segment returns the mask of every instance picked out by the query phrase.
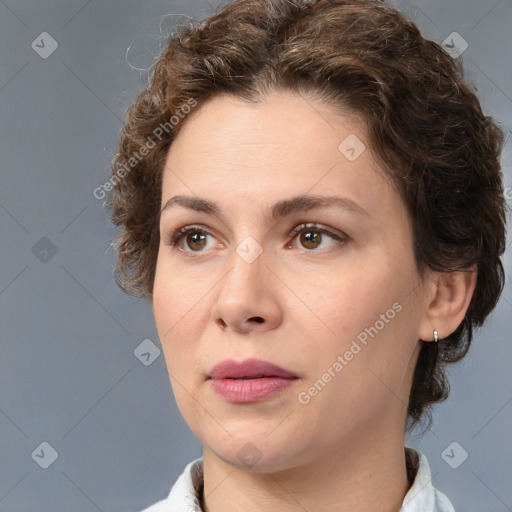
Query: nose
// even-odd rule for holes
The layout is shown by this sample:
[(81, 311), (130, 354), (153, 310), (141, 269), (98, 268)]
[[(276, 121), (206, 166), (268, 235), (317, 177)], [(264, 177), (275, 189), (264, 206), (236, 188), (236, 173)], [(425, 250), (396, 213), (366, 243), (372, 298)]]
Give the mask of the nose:
[(230, 268), (218, 286), (218, 292), (212, 310), (212, 319), (222, 331), (232, 331), (240, 333), (247, 333), (251, 331), (265, 331), (274, 329), (282, 322), (282, 309), (279, 298), (279, 282), (274, 273), (267, 268), (269, 261), (264, 252), (254, 261), (249, 263), (236, 252), (229, 262)]

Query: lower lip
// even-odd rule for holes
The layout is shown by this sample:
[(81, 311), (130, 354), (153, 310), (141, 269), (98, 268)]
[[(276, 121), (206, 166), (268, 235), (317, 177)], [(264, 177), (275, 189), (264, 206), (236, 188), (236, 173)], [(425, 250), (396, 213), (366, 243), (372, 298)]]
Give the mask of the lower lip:
[(210, 379), (214, 390), (226, 399), (233, 402), (242, 403), (246, 403), (260, 401), (275, 395), (290, 387), (297, 379), (293, 378), (271, 377), (253, 379)]

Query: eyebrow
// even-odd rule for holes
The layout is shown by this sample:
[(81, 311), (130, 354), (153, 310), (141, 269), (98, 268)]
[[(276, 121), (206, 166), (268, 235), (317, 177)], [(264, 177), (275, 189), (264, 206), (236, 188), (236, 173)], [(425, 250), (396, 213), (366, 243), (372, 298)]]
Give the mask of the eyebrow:
[[(342, 209), (352, 211), (364, 215), (370, 216), (368, 212), (351, 199), (345, 197), (331, 196), (302, 195), (283, 200), (278, 202), (271, 206), (268, 212), (265, 216), (266, 222), (272, 222), (281, 219), (294, 213), (312, 210), (318, 208), (338, 207)], [(197, 197), (179, 195), (171, 198), (166, 202), (161, 210), (160, 215), (165, 212), (176, 206), (180, 206), (195, 211), (217, 216), (222, 218), (221, 209), (217, 204), (209, 200)]]

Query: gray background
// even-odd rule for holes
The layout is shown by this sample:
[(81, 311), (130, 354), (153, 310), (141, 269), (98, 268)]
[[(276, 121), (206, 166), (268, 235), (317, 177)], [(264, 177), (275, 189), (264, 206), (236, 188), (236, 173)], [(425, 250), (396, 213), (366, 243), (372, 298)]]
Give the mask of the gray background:
[[(173, 398), (163, 356), (156, 351), (159, 344), (149, 304), (122, 294), (111, 278), (115, 252), (109, 247), (115, 234), (101, 201), (93, 197), (93, 190), (109, 178), (108, 164), (117, 150), (117, 139), (126, 108), (144, 82), (152, 51), (158, 48), (158, 20), (165, 14), (184, 14), (203, 19), (216, 7), (205, 0), (186, 1), (156, 0), (0, 0), (0, 141), (1, 147), (0, 242), (0, 511), (53, 512), (136, 511), (164, 497), (187, 462), (201, 455), (201, 447), (182, 420)], [(502, 512), (512, 510), (512, 390), (511, 373), (512, 291), (510, 283), (486, 327), (477, 333), (469, 356), (451, 371), (452, 392), (448, 401), (436, 408), (434, 427), (423, 439), (410, 435), (407, 443), (425, 451), (430, 461), (434, 484), (449, 496), (458, 512)], [(477, 86), (485, 112), (498, 118), (508, 130), (512, 127), (511, 52), (512, 1), (508, 0), (417, 0), (416, 4), (403, 0), (390, 2), (414, 18), (426, 36), (440, 42), (455, 30), (470, 44), (463, 54), (467, 75)], [(47, 32), (59, 43), (56, 51), (44, 59), (31, 47), (33, 40), (41, 46), (41, 32)], [(511, 137), (502, 156), (509, 199), (512, 195), (510, 166)], [(49, 443), (59, 456), (46, 470), (39, 466), (52, 462), (52, 449), (40, 443)], [(51, 50), (51, 41), (45, 36), (39, 52)], [(509, 247), (505, 260), (508, 276), (512, 275)], [(151, 356), (135, 357), (149, 345)], [(466, 450), (468, 459), (453, 469), (463, 458)], [(132, 42), (128, 60), (125, 53)]]

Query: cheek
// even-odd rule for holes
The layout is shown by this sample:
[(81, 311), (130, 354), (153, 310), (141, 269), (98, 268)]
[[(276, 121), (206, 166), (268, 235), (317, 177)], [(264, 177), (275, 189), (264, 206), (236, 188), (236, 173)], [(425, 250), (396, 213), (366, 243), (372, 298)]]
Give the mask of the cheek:
[(160, 255), (157, 261), (153, 293), (153, 307), (157, 327), (166, 328), (165, 332), (172, 328), (174, 332), (180, 325), (190, 323), (190, 316), (194, 314), (206, 298), (207, 291), (203, 280), (196, 274), (191, 274), (185, 270), (178, 269), (164, 256)]
[[(415, 314), (409, 303), (404, 300), (409, 290), (407, 277), (394, 273), (368, 270), (330, 279), (323, 288), (323, 293), (316, 296), (310, 292), (306, 299), (318, 317), (329, 326), (329, 331), (317, 320), (312, 324), (305, 319), (301, 320), (307, 342), (301, 350), (304, 361), (308, 361), (306, 373), (307, 381), (300, 390), (312, 397), (312, 410), (329, 410), (332, 417), (336, 418), (331, 425), (348, 425), (375, 411), (382, 411), (386, 404), (395, 401), (397, 396), (401, 396), (412, 353), (415, 345), (413, 333)], [(351, 411), (351, 417), (346, 416), (347, 411)]]
[[(296, 305), (304, 315), (295, 314), (307, 339), (316, 341), (307, 344), (305, 348), (309, 353), (308, 360), (318, 362), (318, 368), (329, 367), (336, 359), (338, 355), (342, 355), (353, 346), (353, 352), (358, 351), (357, 344), (362, 348), (355, 357), (366, 366), (376, 364), (381, 367), (392, 365), (397, 350), (401, 350), (410, 342), (414, 318), (410, 294), (412, 276), (405, 265), (392, 267), (381, 255), (380, 259), (373, 259), (368, 266), (363, 261), (350, 267), (350, 271), (331, 274), (322, 278), (297, 279), (295, 291), (304, 302)], [(304, 308), (304, 304), (308, 305), (311, 311)], [(405, 358), (407, 351), (401, 351)], [(318, 346), (324, 347), (320, 352)]]
[(379, 314), (384, 312), (391, 307), (396, 297), (392, 300), (395, 294), (389, 285), (372, 272), (352, 266), (348, 272), (330, 272), (322, 276), (312, 274), (311, 277), (295, 279), (294, 291), (301, 302), (300, 308), (308, 315), (314, 314), (318, 330), (323, 326), (324, 331), (337, 338), (346, 339), (357, 335), (360, 330), (375, 322)]
[[(194, 339), (195, 329), (199, 329), (201, 322), (199, 315), (201, 303), (201, 296), (188, 280), (164, 271), (157, 267), (153, 292), (153, 311), (159, 337), (165, 356), (169, 372), (173, 375), (183, 374), (187, 364), (185, 360), (192, 355), (190, 349), (190, 343), (183, 343), (183, 339)], [(192, 293), (187, 293), (190, 289)]]
[(184, 294), (179, 292), (179, 287), (173, 285), (173, 287), (166, 286), (163, 281), (154, 287), (153, 302), (154, 314), (159, 337), (162, 347), (173, 393), (178, 408), (189, 425), (195, 425), (198, 421), (197, 401), (200, 397), (195, 397), (195, 390), (199, 382), (199, 375), (195, 370), (200, 366), (200, 362), (194, 341), (200, 339), (201, 321), (199, 307), (196, 303), (188, 300)]

